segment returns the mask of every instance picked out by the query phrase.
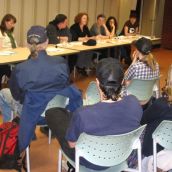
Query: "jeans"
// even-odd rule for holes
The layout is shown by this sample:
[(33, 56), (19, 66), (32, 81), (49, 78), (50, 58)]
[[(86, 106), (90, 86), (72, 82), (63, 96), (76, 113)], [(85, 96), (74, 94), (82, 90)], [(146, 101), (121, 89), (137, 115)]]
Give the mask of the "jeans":
[(15, 116), (16, 114), (20, 116), (22, 108), (22, 106), (18, 101), (14, 100), (9, 89), (7, 88), (3, 89), (0, 92), (0, 109), (2, 113), (3, 117), (3, 122), (6, 122), (11, 120), (12, 118), (12, 112), (13, 112)]

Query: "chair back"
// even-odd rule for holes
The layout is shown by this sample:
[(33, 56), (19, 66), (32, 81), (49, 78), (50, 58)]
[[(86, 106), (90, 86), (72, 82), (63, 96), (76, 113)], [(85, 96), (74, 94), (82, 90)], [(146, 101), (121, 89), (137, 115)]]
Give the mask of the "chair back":
[(138, 140), (140, 136), (146, 125), (144, 125), (135, 130), (125, 134), (118, 135), (98, 136), (89, 135), (85, 133), (82, 133), (79, 138), (76, 144), (75, 148), (76, 152), (76, 156), (82, 157), (96, 165), (109, 167), (117, 165), (121, 163), (126, 160), (131, 153), (134, 148), (133, 147), (135, 141)]
[(162, 146), (166, 149), (172, 150), (172, 121), (165, 120), (160, 123), (160, 124), (153, 133), (152, 136), (154, 140), (155, 138), (156, 143), (160, 144)]
[(40, 115), (44, 117), (45, 117), (45, 113), (47, 109), (48, 111), (48, 109), (56, 107), (65, 108), (69, 101), (69, 98), (67, 97), (65, 97), (61, 95), (56, 95), (55, 97), (51, 99), (47, 105), (45, 111)]
[(151, 80), (144, 80), (136, 79), (132, 79), (131, 83), (128, 85), (127, 90), (128, 94), (132, 94), (132, 95), (136, 96), (139, 101), (148, 101), (151, 97), (153, 94), (153, 89), (157, 79)]
[(99, 102), (100, 100), (100, 94), (95, 81), (91, 81), (89, 84), (85, 94), (86, 96), (86, 105), (91, 105)]

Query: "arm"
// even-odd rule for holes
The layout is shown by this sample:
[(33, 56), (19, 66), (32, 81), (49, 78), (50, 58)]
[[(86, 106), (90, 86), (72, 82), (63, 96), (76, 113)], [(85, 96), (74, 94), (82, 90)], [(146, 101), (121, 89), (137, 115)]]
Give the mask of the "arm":
[(9, 87), (12, 95), (14, 99), (21, 102), (22, 103), (24, 99), (24, 93), (21, 88), (20, 89), (17, 79), (17, 75), (16, 77), (17, 73), (17, 68), (16, 70), (17, 66), (12, 72), (9, 82)]
[(73, 115), (68, 129), (66, 135), (66, 137), (65, 137), (68, 143), (70, 148), (74, 148), (76, 144), (76, 142), (78, 139), (83, 130), (82, 127), (84, 126), (82, 126), (80, 117), (79, 110), (77, 110)]
[(110, 36), (110, 33), (105, 24), (104, 22), (103, 26), (105, 30), (106, 36)]
[(49, 40), (49, 44), (56, 44), (60, 42), (60, 40), (58, 38), (57, 31), (55, 27), (56, 26), (54, 26), (51, 24), (50, 23), (47, 27), (47, 35)]

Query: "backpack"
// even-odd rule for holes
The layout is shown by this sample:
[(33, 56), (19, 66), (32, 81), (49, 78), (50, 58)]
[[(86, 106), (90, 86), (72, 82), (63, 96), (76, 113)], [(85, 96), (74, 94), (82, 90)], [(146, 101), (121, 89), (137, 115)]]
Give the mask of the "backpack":
[(19, 122), (19, 117), (17, 117), (11, 122), (7, 122), (0, 125), (0, 169), (14, 169), (20, 172), (21, 172), (22, 166), (26, 172), (25, 163), (24, 165), (25, 158), (23, 153), (21, 156), (18, 146), (18, 140)]

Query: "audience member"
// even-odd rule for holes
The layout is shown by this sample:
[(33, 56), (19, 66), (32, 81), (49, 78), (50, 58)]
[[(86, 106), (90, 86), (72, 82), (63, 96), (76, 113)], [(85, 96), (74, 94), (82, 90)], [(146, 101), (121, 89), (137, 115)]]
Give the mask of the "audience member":
[[(75, 145), (81, 133), (85, 132), (85, 133), (93, 135), (97, 135), (101, 136), (108, 135), (120, 134), (128, 132), (133, 130), (139, 127), (142, 114), (142, 109), (137, 99), (131, 95), (120, 99), (119, 95), (121, 87), (121, 82), (123, 78), (123, 71), (118, 61), (117, 61), (112, 58), (105, 58), (100, 61), (97, 66), (96, 73), (96, 78), (97, 86), (100, 92), (101, 98), (101, 102), (87, 107), (80, 108), (71, 115), (63, 109), (55, 108), (47, 111), (46, 116), (48, 125), (56, 136), (60, 144), (62, 149), (68, 157), (69, 156), (73, 161), (75, 156)], [(101, 170), (107, 168), (94, 165), (87, 161), (82, 159), (80, 163), (88, 168), (97, 170)], [(62, 123), (63, 121), (63, 125), (59, 125)], [(127, 110), (130, 109), (130, 111)]]
[(126, 72), (124, 77), (125, 83), (125, 85), (129, 85), (132, 79), (141, 79), (150, 80), (157, 79), (159, 76), (159, 66), (155, 59), (154, 58), (151, 52), (152, 48), (152, 41), (148, 39), (143, 37), (136, 41), (135, 40), (134, 46), (135, 44), (136, 49), (133, 54), (133, 59), (132, 63)]

